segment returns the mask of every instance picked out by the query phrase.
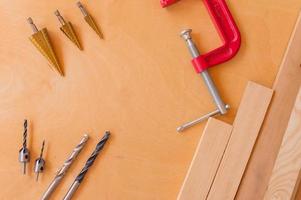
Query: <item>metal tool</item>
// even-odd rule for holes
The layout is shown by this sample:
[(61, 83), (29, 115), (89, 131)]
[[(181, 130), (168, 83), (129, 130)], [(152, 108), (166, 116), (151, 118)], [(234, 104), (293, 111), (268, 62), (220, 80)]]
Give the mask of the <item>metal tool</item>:
[[(210, 93), (217, 108), (216, 110), (205, 115), (191, 122), (189, 122), (177, 128), (177, 131), (181, 132), (182, 131), (213, 116), (218, 115), (222, 115), (226, 114), (230, 106), (224, 103), (221, 98), (215, 85), (208, 71), (209, 68), (227, 61), (234, 57), (237, 53), (240, 47), (241, 43), (241, 38), (240, 33), (228, 8), (225, 0), (203, 0), (206, 6), (213, 19), (221, 37), (224, 42), (222, 46), (214, 50), (202, 55), (200, 54), (198, 49), (192, 39), (190, 33), (193, 31), (190, 29), (186, 29), (181, 32), (181, 36), (185, 41), (192, 57), (193, 57), (192, 63), (197, 73), (199, 73), (203, 79)], [(161, 0), (162, 7), (168, 6), (178, 1), (179, 0)]]
[(39, 51), (48, 61), (52, 68), (56, 70), (61, 76), (65, 76), (64, 75), (63, 71), (59, 63), (53, 47), (51, 43), (50, 36), (49, 38), (48, 32), (46, 28), (41, 29), (43, 30), (38, 30), (38, 29), (31, 18), (27, 18), (29, 19), (27, 20), (31, 27), (34, 33), (29, 39), (33, 44)]
[(36, 177), (36, 181), (38, 181), (39, 175), (39, 174), (43, 172), (45, 167), (45, 160), (43, 159), (43, 155), (45, 143), (45, 140), (43, 140), (42, 146), (39, 158), (37, 159), (36, 159), (34, 168), (34, 172), (37, 174)]
[(23, 140), (23, 145), (19, 152), (19, 162), (23, 163), (23, 174), (26, 174), (26, 165), (30, 160), (30, 155), (29, 151), (27, 147), (27, 136), (28, 126), (28, 122), (25, 118), (23, 126), (24, 124)]
[(73, 149), (73, 151), (69, 157), (64, 163), (63, 165), (58, 171), (54, 179), (49, 186), (43, 195), (41, 199), (42, 200), (48, 200), (53, 192), (61, 181), (73, 162), (79, 154), (85, 145), (88, 139), (89, 138), (87, 134), (85, 134), (78, 145)]
[(60, 22), (62, 26), (61, 25), (60, 30), (75, 44), (80, 50), (84, 50), (83, 49), (75, 32), (73, 26), (71, 22), (66, 22), (57, 9), (55, 12), (55, 14)]
[(84, 167), (78, 175), (73, 183), (69, 189), (66, 195), (63, 199), (64, 200), (70, 200), (80, 185), (84, 178), (87, 172), (92, 165), (98, 155), (103, 148), (109, 138), (110, 134), (110, 132), (108, 131), (106, 131), (104, 136), (103, 137), (99, 142), (96, 147), (94, 151), (87, 161)]
[(89, 25), (97, 34), (101, 39), (103, 39), (103, 35), (100, 29), (97, 25), (92, 17), (87, 11), (80, 1), (79, 2), (78, 0), (77, 5), (81, 11), (84, 16), (85, 21), (89, 24)]

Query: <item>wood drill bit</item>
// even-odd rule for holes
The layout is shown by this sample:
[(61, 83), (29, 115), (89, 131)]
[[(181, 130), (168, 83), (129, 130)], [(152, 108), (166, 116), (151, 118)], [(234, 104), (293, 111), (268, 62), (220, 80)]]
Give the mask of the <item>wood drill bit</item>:
[(85, 145), (89, 137), (86, 133), (78, 145), (73, 149), (73, 151), (69, 157), (64, 163), (57, 173), (54, 179), (49, 186), (43, 195), (41, 199), (42, 200), (48, 200), (53, 192), (61, 181), (64, 176), (71, 165), (76, 158), (79, 154)]
[(95, 150), (94, 151), (87, 161), (84, 167), (78, 175), (73, 183), (69, 189), (66, 195), (63, 199), (64, 200), (70, 200), (80, 185), (84, 178), (86, 174), (89, 169), (93, 164), (95, 160), (103, 148), (109, 138), (110, 134), (110, 132), (108, 131), (106, 131), (104, 136), (103, 137), (96, 146)]
[(19, 160), (22, 164), (23, 162), (23, 174), (27, 173), (26, 172), (26, 165), (28, 161), (29, 163), (29, 151), (27, 147), (27, 130), (28, 124), (27, 120), (24, 120), (24, 125), (23, 123), (24, 128), (23, 137), (23, 143), (22, 147), (19, 152)]

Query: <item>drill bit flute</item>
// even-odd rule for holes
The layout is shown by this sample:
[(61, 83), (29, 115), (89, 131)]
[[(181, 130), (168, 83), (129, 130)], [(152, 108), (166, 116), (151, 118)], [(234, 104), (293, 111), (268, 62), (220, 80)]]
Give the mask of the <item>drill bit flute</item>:
[(30, 157), (29, 151), (27, 147), (27, 127), (28, 125), (27, 120), (24, 120), (24, 124), (23, 141), (23, 145), (19, 152), (19, 160), (22, 164), (23, 162), (23, 174), (27, 173), (26, 172), (26, 165), (29, 161)]
[(69, 189), (66, 195), (63, 199), (64, 200), (70, 200), (80, 185), (84, 178), (87, 172), (92, 165), (107, 141), (109, 139), (110, 133), (109, 131), (106, 131), (104, 136), (103, 137), (99, 142), (96, 147), (94, 151), (87, 161), (84, 167), (78, 175), (73, 183)]
[(42, 200), (48, 200), (53, 192), (61, 181), (69, 168), (73, 162), (79, 154), (83, 148), (89, 138), (87, 134), (86, 133), (80, 142), (73, 150), (73, 151), (69, 157), (64, 163), (60, 170), (57, 173), (54, 179), (49, 186), (46, 191), (43, 195), (41, 199)]

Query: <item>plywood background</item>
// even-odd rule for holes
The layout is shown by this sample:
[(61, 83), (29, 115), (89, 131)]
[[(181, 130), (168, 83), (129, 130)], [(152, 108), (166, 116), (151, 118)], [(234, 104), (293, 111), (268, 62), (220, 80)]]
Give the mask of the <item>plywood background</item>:
[[(184, 0), (168, 9), (161, 9), (158, 0), (130, 0), (82, 1), (103, 29), (105, 40), (100, 41), (97, 36), (85, 23), (75, 1), (48, 0), (0, 0), (0, 128), (1, 132), (0, 159), (0, 200), (19, 200), (38, 199), (49, 183), (57, 170), (84, 133), (90, 133), (91, 139), (55, 194), (53, 199), (61, 199), (105, 130), (109, 129), (113, 134), (109, 144), (96, 162), (78, 191), (75, 199), (142, 200), (172, 200), (176, 198), (203, 129), (204, 124), (195, 127), (181, 135), (176, 133), (175, 128), (183, 122), (197, 117), (213, 109), (213, 105), (202, 81), (195, 73), (190, 63), (190, 57), (184, 43), (178, 35), (182, 28), (191, 27), (194, 31), (194, 37), (203, 53), (218, 46), (220, 41), (202, 2), (198, 0)], [(240, 28), (243, 39), (242, 47), (238, 55), (232, 61), (212, 69), (211, 73), (218, 86), (225, 101), (232, 106), (231, 112), (221, 119), (232, 122), (243, 91), (249, 79), (270, 87), (274, 80), (301, 5), (300, 0), (227, 0), (229, 6)], [(50, 69), (28, 39), (32, 32), (25, 19), (31, 16), (39, 28), (47, 26), (67, 76), (63, 79)], [(29, 175), (23, 176), (18, 161), (18, 151), (21, 146), (24, 117), (30, 121), (29, 145), (33, 160), (37, 157), (42, 140), (46, 138), (46, 170), (37, 184), (32, 171), (33, 163), (31, 161)], [(59, 23), (53, 13), (56, 9), (60, 10), (62, 15), (73, 23), (85, 50), (81, 53), (59, 30)]]

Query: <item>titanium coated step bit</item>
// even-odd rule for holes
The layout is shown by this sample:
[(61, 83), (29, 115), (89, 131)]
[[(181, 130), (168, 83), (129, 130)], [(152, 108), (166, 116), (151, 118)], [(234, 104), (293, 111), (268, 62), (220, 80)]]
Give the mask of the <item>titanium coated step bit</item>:
[(70, 200), (80, 185), (84, 178), (87, 172), (92, 165), (95, 160), (103, 148), (110, 136), (110, 132), (108, 131), (106, 131), (104, 136), (103, 137), (99, 142), (96, 147), (94, 151), (87, 161), (84, 167), (78, 175), (73, 183), (69, 189), (66, 195), (63, 199), (64, 200)]
[(43, 159), (43, 155), (45, 143), (45, 140), (43, 140), (42, 146), (39, 158), (37, 159), (36, 159), (34, 168), (34, 172), (37, 174), (36, 178), (36, 182), (37, 180), (38, 182), (39, 174), (43, 172), (45, 168), (45, 160)]
[(56, 188), (63, 178), (67, 171), (70, 167), (73, 162), (79, 154), (85, 145), (88, 139), (89, 138), (87, 134), (85, 134), (78, 145), (73, 149), (73, 151), (69, 157), (64, 163), (57, 173), (54, 179), (49, 186), (43, 195), (41, 199), (42, 200), (48, 200)]
[(31, 37), (29, 37), (30, 40), (33, 44), (38, 50), (48, 61), (51, 67), (57, 71), (61, 76), (65, 76), (64, 75), (63, 71), (59, 63), (53, 47), (49, 37), (48, 32), (46, 28), (41, 29), (43, 30), (38, 30), (38, 29), (31, 18), (28, 18), (27, 20), (31, 27), (34, 33)]
[(57, 9), (54, 13), (56, 15), (62, 26), (61, 25), (60, 30), (75, 44), (80, 50), (84, 50), (83, 49), (75, 32), (73, 26), (71, 22), (66, 22)]
[(81, 11), (84, 16), (85, 21), (89, 24), (89, 25), (97, 34), (101, 39), (103, 39), (103, 35), (101, 31), (90, 14), (87, 11), (80, 1), (79, 2), (78, 0), (77, 5)]
[(19, 152), (19, 162), (23, 163), (23, 174), (26, 174), (26, 165), (29, 161), (30, 159), (30, 155), (29, 151), (27, 147), (27, 136), (28, 126), (28, 122), (25, 118), (24, 122), (24, 126), (23, 139), (23, 145)]

